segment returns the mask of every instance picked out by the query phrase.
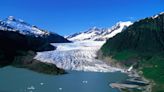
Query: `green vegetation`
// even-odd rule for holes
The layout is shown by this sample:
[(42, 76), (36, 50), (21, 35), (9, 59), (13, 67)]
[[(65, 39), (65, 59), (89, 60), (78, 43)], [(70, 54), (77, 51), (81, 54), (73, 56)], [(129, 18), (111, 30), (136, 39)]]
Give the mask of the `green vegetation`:
[[(117, 60), (117, 62), (128, 67), (131, 65), (135, 65), (135, 67), (138, 71), (142, 71), (143, 73), (142, 75), (148, 79), (153, 81), (156, 84), (153, 87), (153, 92), (164, 92), (164, 58), (163, 53), (159, 53), (154, 55), (154, 54), (135, 53), (134, 51), (134, 53), (131, 51), (121, 51), (123, 52), (119, 52), (113, 55), (113, 59)], [(132, 92), (136, 92), (134, 91), (129, 91)]]
[(155, 56), (150, 59), (146, 61), (141, 61), (142, 63), (141, 64), (143, 68), (142, 69), (143, 73), (145, 76), (146, 77), (152, 79), (157, 82), (161, 84), (162, 83), (164, 83), (164, 71), (163, 73), (164, 69), (164, 65), (163, 61), (164, 63), (164, 58), (163, 57)]
[(98, 52), (102, 52), (101, 53), (99, 57), (111, 57), (124, 66), (136, 65), (135, 66), (135, 67), (138, 71), (142, 71), (143, 76), (155, 82), (155, 85), (153, 85), (153, 92), (164, 92), (164, 14), (162, 14), (155, 18), (156, 19), (150, 18), (146, 18), (142, 20), (136, 22), (125, 30), (122, 33), (118, 34), (112, 38), (108, 39), (106, 43), (102, 46), (101, 51)]
[(164, 60), (164, 57), (162, 55), (164, 55), (164, 54), (160, 55), (158, 55), (154, 56), (148, 60), (145, 60), (141, 61), (140, 65), (142, 66), (141, 70), (143, 71), (143, 75), (147, 78), (152, 80), (156, 83), (155, 84), (153, 88), (153, 92), (164, 92), (164, 62), (163, 64)]
[(133, 58), (137, 57), (137, 54), (132, 51), (123, 51), (119, 53), (117, 53), (112, 57), (120, 61), (128, 60), (129, 58)]

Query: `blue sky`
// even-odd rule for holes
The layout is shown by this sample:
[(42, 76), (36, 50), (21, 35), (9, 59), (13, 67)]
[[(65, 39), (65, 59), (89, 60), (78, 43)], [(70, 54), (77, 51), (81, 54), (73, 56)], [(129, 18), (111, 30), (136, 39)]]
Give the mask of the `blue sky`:
[(50, 31), (55, 32), (61, 35), (68, 35), (73, 33), (82, 31), (86, 30), (91, 27), (95, 26), (100, 27), (110, 27), (119, 21), (129, 21), (127, 20), (133, 21), (144, 18), (148, 16), (151, 16), (160, 12), (164, 11), (164, 0), (1, 0), (0, 5), (0, 19), (3, 19), (11, 15), (24, 20), (31, 24), (33, 24), (37, 26)]

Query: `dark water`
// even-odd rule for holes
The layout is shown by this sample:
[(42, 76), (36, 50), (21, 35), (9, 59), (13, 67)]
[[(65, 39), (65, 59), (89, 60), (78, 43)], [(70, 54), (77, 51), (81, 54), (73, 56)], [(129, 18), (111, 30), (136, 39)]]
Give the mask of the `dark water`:
[(0, 92), (119, 92), (118, 89), (112, 89), (109, 85), (109, 83), (113, 82), (117, 82), (125, 80), (127, 77), (128, 76), (119, 72), (109, 73), (102, 73), (88, 72), (70, 71), (69, 74), (61, 75), (57, 76), (47, 75), (36, 73), (28, 70), (10, 67), (0, 68)]

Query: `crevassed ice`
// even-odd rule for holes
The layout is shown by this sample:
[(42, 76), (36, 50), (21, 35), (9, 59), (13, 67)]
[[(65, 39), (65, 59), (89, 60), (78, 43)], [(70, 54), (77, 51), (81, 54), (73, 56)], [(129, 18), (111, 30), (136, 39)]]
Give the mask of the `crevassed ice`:
[(91, 41), (80, 41), (82, 42), (66, 43), (53, 43), (52, 45), (56, 46), (57, 48), (57, 49), (53, 51), (39, 52), (38, 52), (36, 57), (34, 58), (43, 62), (47, 62), (52, 63), (57, 65), (57, 67), (62, 68), (68, 70), (88, 71), (99, 72), (109, 72), (118, 71), (122, 71), (121, 69), (115, 68), (110, 66), (103, 62), (99, 60), (95, 59), (96, 55), (96, 53), (100, 48), (103, 44), (105, 42)]

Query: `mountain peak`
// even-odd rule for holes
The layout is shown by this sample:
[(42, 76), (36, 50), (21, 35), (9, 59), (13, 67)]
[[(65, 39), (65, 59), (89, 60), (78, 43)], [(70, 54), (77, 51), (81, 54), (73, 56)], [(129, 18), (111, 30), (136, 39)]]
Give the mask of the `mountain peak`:
[(19, 23), (22, 24), (30, 26), (33, 26), (29, 24), (28, 23), (21, 19), (18, 19), (13, 16), (10, 16), (4, 20), (2, 20), (9, 23), (13, 22), (17, 22), (18, 25)]
[(90, 28), (85, 32), (90, 32), (97, 31), (101, 31), (101, 29), (95, 26)]
[[(67, 42), (71, 42), (69, 41), (63, 37), (55, 33), (46, 31), (40, 28), (33, 25), (29, 24), (26, 22), (20, 19), (17, 19), (12, 16), (8, 16), (10, 17), (4, 19), (0, 21), (0, 33), (4, 33), (13, 34), (11, 35), (18, 34), (22, 36), (20, 37), (26, 37), (27, 35), (27, 38), (35, 39), (35, 38), (39, 40), (42, 40), (43, 38), (43, 40), (48, 42), (49, 43), (56, 43)], [(29, 40), (30, 42), (32, 41), (30, 40)], [(33, 40), (36, 41), (38, 40)], [(13, 37), (14, 39), (14, 36)]]
[(158, 14), (160, 14), (160, 15), (164, 14), (164, 12), (162, 12)]
[(11, 21), (15, 20), (14, 16), (10, 16), (6, 19)]
[(151, 18), (155, 19), (156, 18), (159, 16), (164, 14), (164, 12), (160, 12), (160, 13), (153, 16)]
[(119, 21), (121, 22), (116, 23), (116, 25), (115, 25), (110, 28), (103, 28), (93, 27), (88, 29), (87, 31), (76, 34), (78, 33), (76, 33), (72, 35), (65, 37), (68, 38), (70, 40), (74, 41), (89, 40), (103, 41), (107, 40), (107, 39), (112, 37), (116, 35), (118, 33), (119, 33), (126, 28), (132, 24), (133, 23), (129, 21), (125, 22)]
[(126, 25), (128, 26), (132, 24), (134, 24), (130, 21), (120, 21), (115, 25), (121, 25), (119, 26), (124, 25), (122, 26)]
[(24, 35), (29, 35), (37, 37), (49, 35), (49, 32), (43, 31), (45, 30), (40, 29), (37, 27), (29, 24), (20, 19), (17, 19), (12, 16), (9, 16), (9, 17), (5, 19), (0, 22), (0, 29), (3, 29), (13, 31), (18, 30), (18, 32)]
[(109, 29), (113, 30), (117, 29), (121, 27), (127, 27), (133, 24), (131, 21), (127, 21), (123, 22), (124, 21), (120, 21), (116, 23), (117, 24), (113, 26)]
[(124, 21), (120, 21), (115, 24), (115, 25), (108, 29), (108, 33), (109, 32), (108, 34), (112, 32), (115, 30), (121, 29), (118, 31), (120, 32), (124, 29), (133, 24), (131, 21), (127, 21), (123, 22)]
[(99, 28), (95, 26), (90, 29), (94, 30), (99, 30)]

